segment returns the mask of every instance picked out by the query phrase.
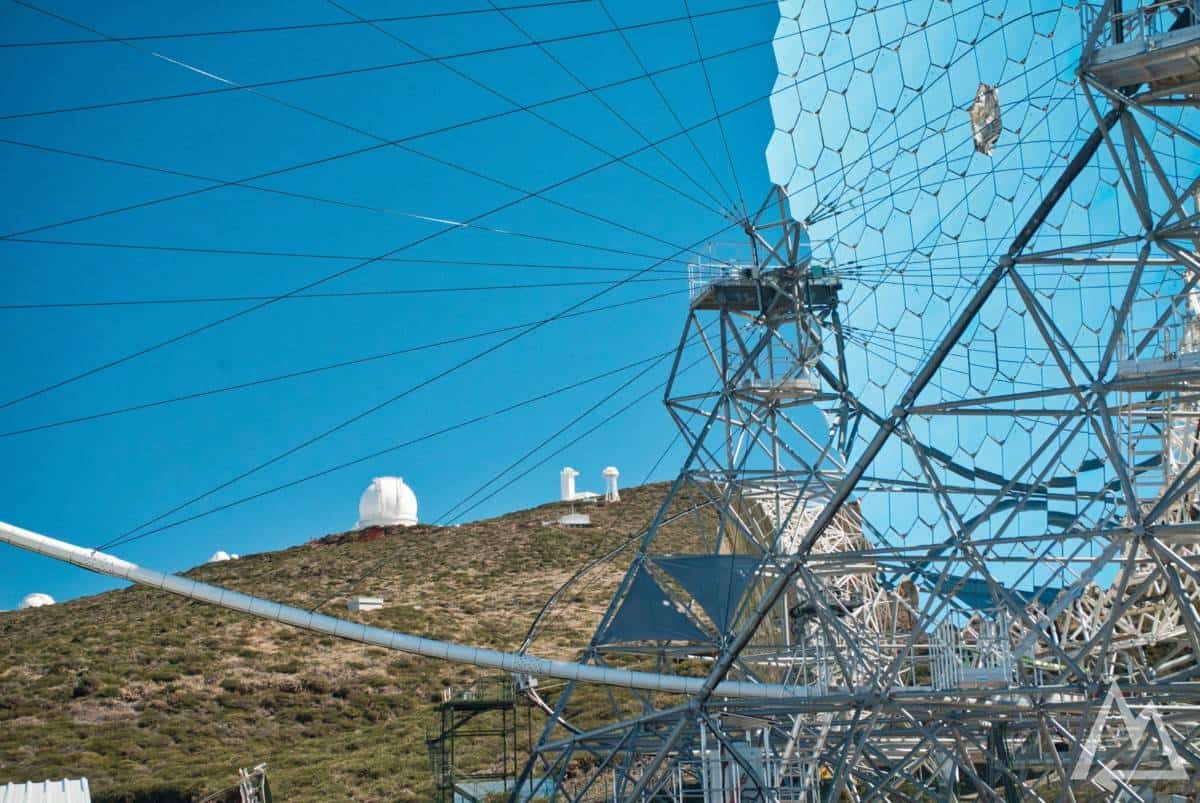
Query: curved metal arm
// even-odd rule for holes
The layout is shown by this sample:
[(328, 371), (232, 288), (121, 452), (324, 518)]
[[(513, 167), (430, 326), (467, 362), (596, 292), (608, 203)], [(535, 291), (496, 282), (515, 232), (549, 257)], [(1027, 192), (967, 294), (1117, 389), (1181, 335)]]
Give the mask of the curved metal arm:
[[(679, 694), (693, 694), (701, 690), (705, 679), (618, 669), (536, 657), (430, 639), (357, 623), (309, 611), (171, 574), (145, 568), (110, 555), (53, 539), (0, 521), (0, 541), (99, 573), (265, 619), (340, 638), (413, 654), (521, 674)], [(755, 683), (744, 681), (725, 681), (714, 691), (718, 696), (746, 698), (793, 698), (809, 696), (807, 687)]]

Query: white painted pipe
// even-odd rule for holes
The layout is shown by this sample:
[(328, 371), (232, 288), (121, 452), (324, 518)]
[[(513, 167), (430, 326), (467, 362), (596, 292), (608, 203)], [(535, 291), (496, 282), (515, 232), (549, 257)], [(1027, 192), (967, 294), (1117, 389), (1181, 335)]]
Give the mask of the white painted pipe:
[[(430, 639), (365, 625), (309, 611), (211, 585), (176, 575), (145, 568), (108, 554), (84, 548), (0, 522), (0, 541), (102, 574), (303, 629), (398, 651), (521, 674), (672, 693), (693, 694), (702, 688), (704, 679), (618, 669), (536, 657)], [(809, 696), (807, 687), (755, 683), (746, 681), (725, 681), (716, 688), (716, 696), (746, 698), (795, 698)]]

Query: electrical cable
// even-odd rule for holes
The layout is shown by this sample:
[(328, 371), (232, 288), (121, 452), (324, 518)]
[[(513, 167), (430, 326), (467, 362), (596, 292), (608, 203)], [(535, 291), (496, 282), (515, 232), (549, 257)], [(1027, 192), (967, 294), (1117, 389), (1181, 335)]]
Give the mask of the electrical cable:
[[(287, 32), (306, 30), (338, 28), (362, 24), (348, 21), (299, 24), (165, 34), (145, 34), (118, 37), (131, 41), (155, 41), (251, 34)], [(491, 9), (464, 9), (459, 10), (374, 18), (368, 21), (372, 23), (403, 22), (493, 13)], [(0, 43), (0, 48), (29, 48), (89, 44), (110, 44), (113, 40), (102, 38), (93, 39), (57, 40), (28, 42)], [(506, 10), (530, 10), (582, 4), (591, 0), (549, 0), (545, 2), (520, 4), (505, 7)]]
[[(104, 411), (25, 427), (0, 433), (0, 439), (139, 411), (292, 379), (363, 364), (516, 330), (539, 322), (531, 321), (479, 332), (443, 339), (420, 345), (266, 377), (235, 384), (208, 389)], [(583, 316), (677, 295), (686, 291), (680, 290), (615, 303), (578, 311), (562, 316), (558, 320)]]
[[(718, 214), (724, 214), (732, 219), (736, 217), (736, 212), (723, 206), (723, 202), (699, 182), (674, 159), (661, 148), (653, 144), (643, 131), (635, 125), (601, 95), (593, 89), (550, 50), (544, 45), (537, 42), (536, 38), (523, 26), (510, 15), (498, 7), (495, 2), (489, 0), (490, 6), (495, 10), (528, 41), (535, 44), (538, 50), (583, 90), (629, 130), (645, 143), (651, 146), (653, 151), (711, 199), (721, 209), (717, 210), (702, 203), (706, 208)], [(449, 65), (444, 65), (461, 75), (468, 77)], [(516, 103), (502, 95), (498, 95), (511, 103)], [(326, 1), (336, 5), (336, 0)], [(558, 124), (548, 121), (557, 128)]]
[[(436, 294), (443, 295), (459, 293), (525, 290), (606, 285), (605, 281), (592, 280), (540, 283), (516, 283), (510, 284), (397, 289), (386, 289), (298, 294), (287, 298), (288, 301), (340, 298), (362, 298)], [(0, 304), (0, 310), (21, 311), (58, 310), (92, 308), (211, 304), (268, 300), (274, 295), (237, 295), (138, 299), (116, 299), (89, 301)], [(676, 277), (633, 279), (630, 284), (678, 282)]]
[[(77, 106), (0, 115), (0, 120), (21, 119), (112, 108), (229, 93), (236, 89), (223, 87), (142, 98), (136, 98)], [(368, 66), (288, 78), (257, 82), (245, 85), (246, 88), (263, 88), (377, 72), (431, 63), (433, 59), (420, 58), (399, 62)], [(477, 57), (533, 47), (532, 43), (519, 43), (448, 54), (437, 57), (444, 60)], [(543, 44), (553, 44), (609, 34), (617, 31), (605, 30), (571, 34), (540, 40)], [(761, 0), (750, 4), (705, 12), (696, 16), (713, 16), (777, 4), (775, 0)], [(684, 21), (686, 17), (674, 17), (625, 26), (624, 30), (628, 31)], [(772, 40), (763, 40), (722, 53), (714, 54), (708, 58), (719, 58), (753, 48), (772, 45)], [(674, 67), (654, 71), (659, 73), (694, 65), (695, 60)], [(625, 80), (599, 88), (608, 88), (638, 81), (640, 77)], [(117, 37), (106, 37), (106, 41), (113, 43), (138, 41)], [(48, 13), (19, 0), (12, 0), (42, 13)], [(583, 96), (586, 92), (576, 92), (560, 99)], [(498, 116), (506, 116), (511, 110)]]
[[(366, 255), (353, 255), (282, 251), (212, 248), (132, 243), (38, 239), (0, 239), (0, 243), (22, 243), (107, 249), (119, 249), (214, 255), (223, 255), (342, 261), (359, 261), (371, 258)], [(376, 260), (387, 263), (498, 268), (515, 268), (545, 270), (563, 270), (634, 273), (642, 269), (632, 267), (600, 266), (560, 263), (518, 262), (490, 260), (474, 260), (403, 257), (391, 257)], [(578, 244), (591, 250), (611, 251), (641, 258), (656, 259), (654, 255), (610, 249), (597, 245)], [(669, 273), (676, 276), (687, 275), (683, 268), (669, 269), (662, 268), (650, 272), (657, 273)], [(668, 260), (667, 263), (686, 264), (685, 260)]]
[[(367, 261), (352, 265), (334, 273), (319, 278), (274, 299), (263, 301), (161, 341), (71, 376), (9, 400), (0, 404), (0, 410), (11, 406), (117, 366), (188, 338), (274, 304), (286, 297), (309, 290), (315, 287), (354, 272), (385, 257), (389, 257), (461, 227), (456, 223), (410, 242)], [(546, 200), (545, 193), (565, 185), (613, 164), (615, 160), (608, 160), (559, 180), (531, 193), (525, 193), (519, 197), (468, 218), (465, 222), (472, 223), (534, 197), (540, 197)], [(323, 115), (316, 114), (258, 92), (253, 93), (288, 107), (326, 119)], [(72, 21), (51, 12), (42, 12), (49, 15), (94, 32), (99, 33), (85, 25)], [(172, 199), (191, 195), (216, 188), (210, 187), (168, 197)], [(123, 208), (122, 211), (159, 202), (153, 201)], [(625, 158), (645, 150), (644, 146), (624, 155)], [(24, 6), (40, 10), (23, 0), (13, 0)], [(4, 236), (17, 236), (27, 234), (32, 230), (27, 230)], [(455, 167), (460, 167), (441, 159), (430, 157), (439, 162)], [(692, 250), (693, 246), (671, 255), (670, 259), (677, 257), (685, 250)], [(377, 147), (385, 147), (394, 143), (385, 142)], [(91, 220), (101, 215), (97, 214), (86, 217)], [(368, 136), (376, 136), (367, 132), (361, 132)], [(272, 173), (285, 172), (286, 168)], [(343, 125), (336, 121), (330, 120), (336, 124)]]
[[(597, 409), (631, 384), (659, 365), (671, 353), (664, 353), (660, 360), (650, 365), (606, 396), (578, 414), (548, 437), (531, 447), (513, 462), (498, 472), (483, 484), (469, 493), (441, 514), (431, 520), (436, 524), (444, 520), (455, 521), (475, 506), (468, 508), (458, 515), (451, 518), (460, 508), (485, 491), (489, 486), (500, 481), (504, 476)], [(691, 346), (701, 336), (698, 332), (690, 338), (687, 345)]]
[(743, 218), (748, 219), (749, 215), (741, 185), (734, 163), (726, 131), (717, 104), (706, 62), (700, 43), (695, 25), (695, 17), (691, 11), (688, 0), (683, 0), (683, 3), (705, 84), (730, 168), (741, 209)]
[[(357, 422), (431, 384), (536, 331), (557, 319), (624, 285), (641, 274), (632, 274), (559, 311), (556, 315), (518, 331), (481, 351), (474, 354), (382, 401), (356, 413), (340, 422), (237, 475), (118, 536), (122, 538), (144, 528), (265, 468)], [(701, 243), (709, 241), (728, 229), (731, 225), (727, 225), (696, 242)], [(657, 267), (659, 263), (652, 263), (646, 270)], [(677, 257), (677, 253), (667, 258)]]
[(654, 354), (648, 357), (526, 399), (438, 429), (297, 478), (199, 512), (139, 533), (110, 541), (103, 548), (115, 548), (250, 502), (363, 463), (376, 458), (435, 438), (533, 404), (633, 368), (674, 352), (671, 350)]

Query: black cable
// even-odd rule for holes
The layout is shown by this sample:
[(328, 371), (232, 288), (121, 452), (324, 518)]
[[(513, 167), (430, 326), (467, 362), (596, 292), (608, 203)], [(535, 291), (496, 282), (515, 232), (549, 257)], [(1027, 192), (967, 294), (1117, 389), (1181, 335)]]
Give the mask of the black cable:
[(748, 218), (749, 216), (741, 186), (734, 163), (728, 139), (716, 101), (715, 96), (695, 25), (695, 15), (691, 12), (688, 0), (682, 0), (685, 10), (705, 84), (723, 144), (741, 207), (743, 218)]
[(668, 351), (658, 353), (645, 358), (497, 409), (415, 437), (283, 483), (137, 534), (112, 540), (97, 550), (118, 547), (214, 514), (299, 485), (382, 456), (464, 428), (483, 421), (524, 407), (633, 368), (672, 352)]
[[(494, 475), (483, 484), (472, 491), (438, 516), (430, 520), (435, 524), (448, 518), (453, 521), (475, 507), (468, 508), (458, 515), (451, 518), (457, 510), (483, 492), (491, 485), (497, 482), (531, 456), (539, 451), (572, 427), (657, 366), (674, 352), (665, 352), (658, 360), (648, 366), (589, 407), (581, 412), (549, 436), (530, 448), (520, 457)], [(689, 338), (688, 347), (701, 336), (698, 333)]]
[[(351, 266), (311, 282), (275, 299), (262, 302), (108, 362), (0, 404), (0, 410), (119, 365), (226, 323), (275, 303), (285, 297), (299, 293), (346, 275), (377, 261), (433, 239), (459, 227), (450, 226), (406, 244), (370, 260)], [(608, 160), (555, 182), (531, 194), (527, 194), (469, 218), (466, 222), (471, 223), (518, 204), (535, 195), (553, 203), (545, 193), (598, 171), (612, 164), (614, 160)], [(185, 197), (242, 182), (226, 182), (212, 187), (208, 187), (83, 217), (67, 222), (79, 222), (164, 201)], [(65, 223), (59, 223), (4, 235), (0, 238), (21, 236)], [(244, 179), (249, 181), (298, 169), (297, 165)], [(732, 114), (758, 103), (762, 98), (755, 98), (746, 103), (728, 110), (724, 114)], [(393, 145), (390, 141), (355, 151), (359, 153)], [(331, 156), (303, 164), (307, 166), (333, 160), (341, 156)], [(48, 12), (42, 12), (87, 29), (95, 31), (87, 26)], [(628, 158), (646, 150), (648, 146), (643, 146), (623, 155)], [(255, 93), (286, 106), (298, 108), (286, 102), (259, 93)], [(460, 166), (414, 151), (419, 154), (456, 168)], [(675, 138), (677, 133), (658, 140), (659, 144)], [(37, 8), (22, 0), (13, 0), (30, 8)], [(306, 110), (298, 109), (308, 114), (328, 119)], [(696, 124), (693, 128), (707, 124), (711, 119)], [(670, 260), (680, 255), (681, 251), (671, 255)], [(333, 120), (328, 120), (336, 124), (345, 125)]]
[[(378, 25), (371, 25), (372, 28), (400, 45), (425, 57), (432, 58), (439, 66), (515, 108), (521, 108), (523, 104), (508, 95), (452, 64), (431, 54), (407, 40)], [(659, 177), (630, 162), (620, 160), (623, 166), (709, 211), (720, 216), (725, 210), (715, 208)], [(616, 157), (611, 151), (537, 111), (526, 109), (528, 113), (540, 121), (572, 139), (610, 158)], [(358, 19), (363, 18), (335, 0), (325, 1), (349, 16)], [(658, 148), (654, 148), (657, 153), (678, 169), (682, 170)], [(497, 8), (498, 12), (511, 24), (515, 24), (507, 14)], [(719, 206), (721, 202), (709, 194)], [(532, 43), (534, 38), (525, 34)], [(696, 185), (705, 193), (705, 188)], [(685, 177), (691, 180), (690, 176), (684, 173)], [(650, 141), (642, 136), (645, 143)], [(524, 29), (517, 28), (523, 33)]]
[[(560, 447), (526, 469), (520, 474), (510, 480), (510, 484), (521, 480), (561, 453), (655, 393), (666, 387), (666, 381), (655, 385), (647, 391), (607, 416), (595, 425)], [(493, 491), (456, 515), (454, 519), (459, 519), (466, 515), (504, 490), (503, 485)], [(685, 372), (706, 359), (707, 353), (686, 366), (680, 373)]]
[[(409, 387), (397, 394), (353, 415), (337, 424), (276, 455), (229, 480), (225, 481), (122, 534), (117, 538), (122, 538), (144, 528), (265, 468), (313, 444), (427, 386), (534, 332), (557, 319), (624, 285), (642, 274), (633, 274), (615, 282), (580, 301), (570, 305), (551, 317), (523, 329), (495, 344)], [(731, 227), (727, 225), (716, 232), (699, 240), (698, 243), (708, 242)], [(652, 263), (646, 270), (656, 267), (661, 263)], [(677, 257), (681, 251), (667, 258)]]
[[(22, 243), (82, 247), (138, 250), (182, 253), (344, 261), (359, 261), (371, 258), (364, 255), (343, 255), (318, 253), (172, 246), (149, 244), (43, 239), (0, 238), (0, 243)], [(392, 257), (376, 260), (380, 262), (409, 264), (499, 268), (510, 268), (635, 273), (641, 269), (632, 267), (598, 266), (558, 263), (512, 262), (489, 260), (481, 261), (408, 257)], [(603, 251), (611, 251), (634, 257), (654, 259), (654, 255), (610, 249), (597, 245), (590, 245), (579, 243), (580, 247)], [(655, 269), (652, 273), (670, 273), (676, 276), (686, 275), (683, 268), (671, 269)], [(685, 264), (686, 260), (669, 260), (678, 264)]]
[[(583, 418), (624, 390), (673, 354), (675, 350), (668, 350), (649, 360), (650, 364), (633, 377), (620, 385), (552, 435), (530, 450), (507, 468), (495, 475), (472, 493), (457, 503), (443, 514), (431, 520), (433, 526), (438, 526), (438, 522), (448, 516), (458, 507), (499, 479), (511, 469), (579, 422)], [(591, 433), (634, 405), (656, 390), (659, 385), (608, 417), (576, 439), (545, 458), (539, 466), (583, 437)], [(385, 564), (390, 561), (390, 557), (385, 557), (368, 566), (355, 581), (356, 587), (374, 577), (377, 571)], [(309, 610), (314, 612), (323, 607), (340, 594), (334, 593)], [(498, 489), (476, 505), (488, 500), (502, 489)], [(473, 506), (455, 519), (475, 508)], [(529, 473), (528, 469), (521, 477)]]
[[(78, 106), (0, 115), (0, 120), (19, 119), (112, 108), (228, 93), (237, 90), (231, 86), (206, 90), (198, 90), (151, 97), (130, 99)], [(244, 88), (262, 88), (390, 70), (405, 67), (431, 63), (433, 59), (419, 58), (405, 61), (246, 84)], [(468, 58), (533, 47), (532, 43), (520, 43), (449, 54), (437, 57), (444, 60)], [(776, 0), (760, 0), (752, 3), (705, 12), (695, 17), (711, 16), (776, 5)], [(545, 45), (616, 33), (615, 30), (604, 29), (596, 31), (565, 35), (538, 40)], [(625, 26), (623, 30), (628, 31), (684, 21), (685, 17), (673, 17)], [(774, 39), (761, 41), (708, 57), (715, 58), (771, 44)], [(600, 87), (607, 88), (637, 81), (640, 76)], [(654, 72), (659, 73), (694, 65), (695, 61)], [(116, 37), (106, 37), (112, 43), (135, 41)], [(583, 96), (585, 92), (577, 92), (563, 98)], [(513, 112), (507, 111), (495, 116), (505, 116)], [(23, 0), (12, 0), (25, 6)], [(42, 13), (46, 12), (27, 5)]]
[[(69, 151), (32, 143), (0, 138), (0, 143), (40, 150), (99, 162), (194, 179), (213, 182), (214, 186), (179, 195), (162, 198), (132, 207), (126, 207), (90, 215), (89, 220), (169, 201), (215, 189), (232, 186), (280, 196), (311, 201), (428, 223), (446, 223), (444, 219), (316, 195), (278, 189), (238, 181), (228, 182), (220, 179), (185, 173), (165, 168), (75, 151)], [(459, 228), (602, 252), (641, 258), (657, 258), (653, 254), (514, 230), (485, 226), (475, 223), (455, 221), (455, 225)], [(13, 242), (74, 244), (70, 241), (28, 239), (16, 234), (0, 236), (0, 242)], [(281, 253), (247, 251), (243, 252), (225, 249), (185, 249), (196, 252), (264, 255), (286, 255)], [(38, 227), (35, 232), (59, 227), (82, 221), (76, 219)], [(383, 261), (408, 261), (391, 258)], [(183, 250), (178, 248), (161, 249), (157, 250)], [(353, 259), (369, 259), (361, 256)], [(140, 246), (122, 246), (132, 248)]]
[[(220, 181), (217, 185), (162, 197), (148, 201), (108, 210), (16, 232), (0, 235), (0, 240), (20, 237), (37, 232), (134, 210), (231, 186), (244, 185), (248, 182), (280, 175), (376, 151), (386, 147), (492, 120), (551, 103), (582, 96), (588, 93), (581, 91), (551, 99), (524, 105), (521, 109), (513, 109), (421, 132), (397, 139), (340, 153), (231, 181)], [(698, 64), (700, 60), (692, 60), (678, 65), (595, 87), (599, 89), (612, 88), (665, 72)], [(764, 40), (706, 56), (709, 61), (761, 46), (774, 44), (774, 39)], [(680, 131), (657, 140), (653, 144), (660, 145), (681, 135), (685, 135), (714, 121), (719, 118), (707, 118)], [(721, 116), (726, 117), (744, 110), (793, 85), (775, 90), (726, 111)], [(272, 85), (268, 82), (263, 84), (244, 84), (239, 87), (250, 91), (258, 86)], [(642, 152), (647, 148), (639, 148), (623, 155), (627, 158)], [(785, 38), (802, 34), (805, 30), (787, 34)], [(234, 91), (233, 87), (220, 91)], [(890, 47), (893, 42), (881, 47)]]
[[(161, 199), (172, 200), (233, 184), (244, 188), (282, 196), (314, 201), (433, 223), (452, 223), (455, 227), (476, 229), (488, 232), (555, 242), (555, 239), (478, 225), (477, 220), (449, 221), (438, 217), (376, 207), (360, 203), (267, 187), (242, 181), (230, 182), (221, 179), (133, 162), (8, 139), (0, 139), (3, 143), (165, 174), (212, 182), (212, 187)], [(654, 235), (616, 221), (512, 184), (442, 157), (438, 157), (305, 107), (249, 88), (250, 94), (374, 140), (382, 147), (392, 147), (512, 191), (539, 197), (543, 202), (669, 246), (675, 245)], [(60, 223), (5, 235), (9, 238), (64, 225)], [(228, 84), (235, 82), (202, 71), (206, 77)], [(627, 166), (626, 156), (614, 155), (609, 163), (620, 163)], [(151, 201), (136, 206), (114, 210), (120, 212), (155, 204), (160, 201)], [(191, 71), (197, 68), (173, 59), (166, 60)], [(38, 8), (22, 0), (12, 0), (32, 8)], [(93, 219), (110, 213), (100, 213), (85, 219)], [(88, 30), (95, 30), (81, 23), (74, 23)], [(64, 16), (43, 12), (66, 21)], [(150, 54), (164, 59), (160, 54)], [(81, 222), (77, 219), (68, 222)]]
[[(516, 330), (538, 322), (532, 321), (441, 340), (397, 350), (257, 379), (232, 385), (223, 386), (91, 414), (35, 425), (0, 433), (0, 439), (4, 438), (168, 405), (176, 403), (321, 373), (342, 368), (354, 366)], [(583, 316), (659, 299), (685, 292), (680, 290), (615, 303), (578, 311), (560, 317), (559, 320)]]
[(627, 35), (621, 28), (603, 0), (598, 0), (598, 4), (614, 29), (618, 31), (620, 38), (645, 78), (649, 81), (657, 96), (672, 118), (677, 126), (684, 134), (693, 151), (700, 160), (714, 181), (728, 200), (731, 209), (736, 206), (736, 202), (707, 159), (690, 133), (686, 132), (684, 124), (651, 72), (643, 61)]
[[(721, 209), (715, 209), (705, 204), (701, 205), (719, 215), (723, 214), (732, 219), (736, 218), (736, 214), (733, 210), (725, 208), (722, 201), (700, 183), (674, 159), (661, 148), (652, 144), (649, 138), (623, 114), (584, 81), (547, 47), (537, 41), (533, 35), (509, 14), (499, 8), (495, 2), (488, 0), (491, 7), (495, 10), (529, 42), (534, 43), (539, 51), (562, 71), (594, 100), (604, 108), (617, 120), (646, 144), (651, 145), (653, 151), (714, 202)], [(684, 195), (699, 204), (700, 202), (688, 195)], [(547, 120), (552, 126), (559, 127), (556, 123)], [(679, 189), (673, 188), (678, 193), (683, 194)], [(336, 0), (326, 0), (334, 4)]]
[[(166, 34), (148, 34), (117, 37), (129, 41), (154, 41), (265, 33), (272, 33), (335, 28), (360, 25), (361, 22), (338, 21), (332, 22), (300, 24)], [(492, 9), (465, 9), (461, 10), (373, 18), (362, 22), (376, 23), (403, 22), (492, 13)], [(95, 39), (55, 40), (30, 42), (0, 43), (0, 48), (27, 48), (90, 44), (111, 44), (111, 39), (97, 38)], [(591, 0), (549, 0), (545, 2), (507, 6), (504, 10), (528, 10), (582, 4)]]
[[(467, 292), (524, 290), (605, 285), (610, 282), (593, 280), (540, 283), (515, 283), (511, 284), (352, 291), (299, 294), (288, 297), (289, 301), (308, 299), (387, 297), (434, 294), (443, 295)], [(237, 296), (215, 296), (91, 301), (0, 304), (0, 310), (25, 311), (141, 306), (186, 305), (258, 301), (274, 298), (273, 295), (241, 295)], [(650, 283), (679, 282), (676, 277), (634, 279), (630, 283)]]

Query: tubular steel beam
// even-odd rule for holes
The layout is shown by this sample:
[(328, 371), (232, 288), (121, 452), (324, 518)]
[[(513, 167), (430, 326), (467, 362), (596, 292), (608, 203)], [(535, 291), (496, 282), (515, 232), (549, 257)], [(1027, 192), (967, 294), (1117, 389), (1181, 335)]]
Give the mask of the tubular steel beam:
[[(0, 541), (99, 573), (261, 618), (344, 639), (423, 656), (517, 673), (669, 693), (694, 694), (701, 690), (704, 679), (617, 669), (535, 657), (420, 637), (324, 615), (168, 573), (142, 567), (111, 555), (50, 538), (0, 521)], [(807, 687), (734, 681), (722, 685), (721, 694), (732, 697), (788, 699), (807, 696)]]

